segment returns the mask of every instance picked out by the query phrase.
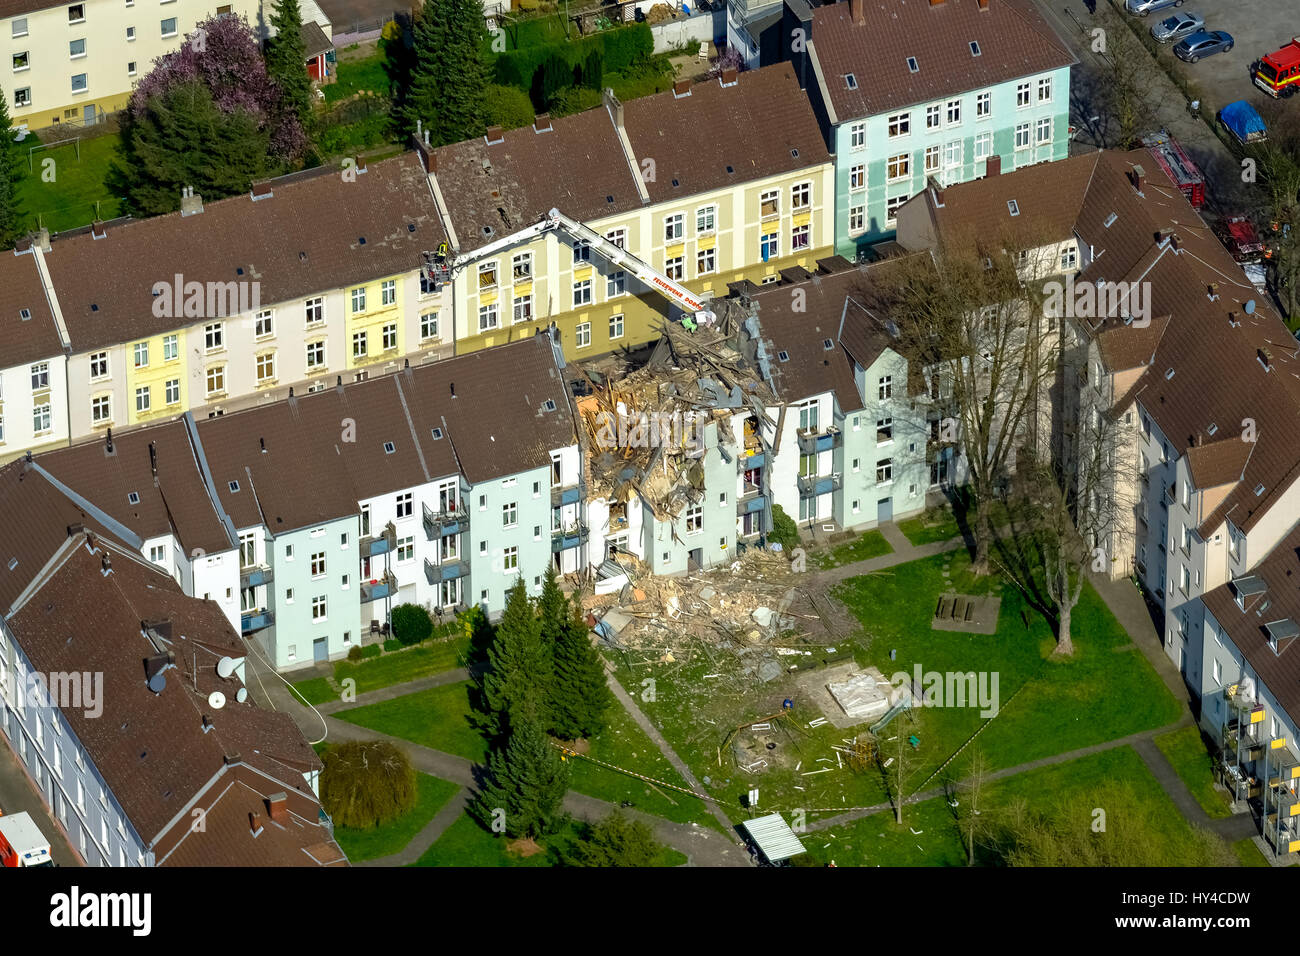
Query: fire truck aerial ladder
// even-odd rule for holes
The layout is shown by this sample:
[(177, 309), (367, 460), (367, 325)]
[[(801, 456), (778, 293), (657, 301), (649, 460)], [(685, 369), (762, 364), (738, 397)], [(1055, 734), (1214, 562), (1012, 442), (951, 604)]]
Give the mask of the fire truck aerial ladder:
[(683, 326), (692, 332), (699, 326), (711, 326), (716, 318), (705, 302), (679, 283), (669, 278), (623, 248), (585, 225), (562, 214), (558, 209), (552, 208), (541, 220), (514, 233), (488, 243), (468, 253), (453, 255), (445, 243), (437, 251), (423, 253), (425, 277), (437, 288), (450, 282), (454, 275), (469, 264), (549, 232), (563, 233), (573, 241), (585, 244), (596, 251), (613, 266), (629, 273), (642, 283), (658, 291), (683, 313), (681, 319)]

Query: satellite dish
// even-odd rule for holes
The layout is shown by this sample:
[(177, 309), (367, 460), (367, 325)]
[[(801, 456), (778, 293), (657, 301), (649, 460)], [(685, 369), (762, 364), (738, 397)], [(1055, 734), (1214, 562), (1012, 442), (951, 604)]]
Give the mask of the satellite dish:
[(219, 691), (215, 691), (208, 697), (208, 703), (214, 710), (218, 710), (225, 706), (226, 700), (225, 695)]
[(236, 665), (235, 660), (228, 656), (223, 656), (217, 664), (217, 672), (220, 677), (224, 679), (228, 679), (234, 674)]
[(160, 694), (166, 685), (166, 678), (164, 673), (160, 672), (149, 679), (147, 683), (148, 688), (155, 694)]
[(1256, 304), (1254, 298), (1246, 302), (1244, 307), (1245, 311), (1248, 315), (1254, 315), (1256, 308)]
[(238, 703), (244, 703), (247, 699), (248, 694), (247, 689), (241, 687), (236, 694), (236, 699)]

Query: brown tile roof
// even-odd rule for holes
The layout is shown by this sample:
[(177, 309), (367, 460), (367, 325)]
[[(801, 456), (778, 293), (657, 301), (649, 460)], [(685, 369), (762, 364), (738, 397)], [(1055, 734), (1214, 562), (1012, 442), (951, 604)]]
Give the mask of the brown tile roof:
[(1207, 489), (1240, 481), (1254, 445), (1243, 441), (1234, 433), (1228, 437), (1212, 443), (1188, 448), (1186, 452), (1188, 465), (1194, 488)]
[[(1237, 606), (1232, 587), (1226, 583), (1202, 596), (1205, 606), (1244, 655), (1250, 667), (1268, 688), (1276, 700), (1293, 719), (1300, 714), (1300, 648), (1294, 640), (1278, 656), (1269, 646), (1265, 625), (1285, 618), (1300, 623), (1300, 526), (1296, 526), (1250, 573), (1266, 582), (1267, 593), (1259, 596), (1243, 610)], [(1264, 597), (1271, 602), (1262, 616), (1255, 613)]]
[(723, 87), (718, 79), (693, 84), (688, 95), (679, 97), (668, 91), (625, 103), (625, 125), (634, 155), (643, 166), (648, 159), (654, 162), (655, 178), (645, 184), (652, 203), (668, 203), (695, 194), (810, 167), (830, 160), (816, 117), (789, 64), (781, 64), (739, 74), (735, 85)]
[[(869, 116), (1072, 65), (1077, 60), (1027, 0), (990, 0), (982, 11), (975, 0), (947, 0), (935, 6), (921, 0), (863, 0), (865, 26), (854, 25), (848, 1), (814, 9), (811, 36), (838, 121)], [(853, 73), (857, 89), (849, 90), (844, 75)], [(911, 73), (906, 58), (916, 57), (919, 71)], [(968, 44), (977, 40), (982, 54), (974, 57)], [(1067, 91), (1060, 89), (1054, 95), (1065, 98)]]
[[(53, 315), (50, 309), (33, 254), (0, 254), (0, 364), (0, 370), (62, 356), (64, 351)], [(29, 318), (22, 318), (22, 310), (27, 310)]]
[(423, 168), (414, 152), (374, 164), (347, 183), (337, 170), (324, 168), (271, 181), (272, 195), (253, 201), (248, 194), (205, 204), (202, 214), (187, 216), (176, 213), (107, 227), (107, 235), (97, 240), (88, 232), (56, 239), (46, 257), (75, 353), (129, 342), (199, 321), (154, 316), (153, 286), (182, 274), (185, 282), (260, 282), (260, 302), (267, 305), (412, 270), (419, 265), (421, 252), (435, 248), (444, 236)]
[(1149, 325), (1142, 327), (1126, 327), (1121, 320), (1110, 319), (1097, 329), (1095, 334), (1102, 359), (1110, 371), (1123, 371), (1150, 365), (1161, 340), (1171, 321), (1170, 315), (1152, 316)]
[[(235, 547), (205, 485), (183, 421), (178, 420), (149, 426), (113, 436), (113, 452), (109, 454), (105, 437), (38, 455), (38, 463), (62, 483), (145, 539), (175, 533), (186, 555), (198, 549), (208, 553), (217, 553)], [(137, 504), (128, 499), (133, 491), (140, 498)]]
[[(102, 714), (74, 707), (62, 707), (63, 715), (146, 844), (165, 833), (192, 797), (201, 792), (236, 754), (265, 774), (281, 768), (251, 751), (250, 742), (319, 768), (320, 764), (287, 715), (260, 711), (254, 705), (235, 701), (238, 680), (224, 681), (214, 673), (220, 656), (244, 657), (244, 647), (215, 603), (186, 597), (172, 578), (128, 552), (100, 546), (93, 554), (84, 538), (71, 540), (59, 563), (37, 591), (6, 620), (35, 671), (103, 673)], [(146, 686), (145, 660), (161, 650), (173, 653), (175, 666), (164, 671), (165, 686), (156, 694)], [(314, 799), (301, 772), (277, 774), (278, 790), (292, 788), (302, 799)], [(170, 636), (156, 644), (142, 632), (142, 621), (169, 620)], [(214, 687), (223, 687), (228, 703), (218, 711), (207, 700)], [(102, 572), (103, 556), (111, 558), (111, 573)], [(205, 715), (213, 725), (207, 733), (202, 729)]]
[[(551, 130), (539, 133), (531, 126), (505, 132), (503, 141), (488, 145), (483, 136), (438, 148), (433, 153), (436, 175), (461, 252), (466, 252), (539, 221), (553, 206), (580, 222), (641, 207), (636, 184), (607, 109), (603, 107), (553, 120)], [(484, 227), (494, 231), (484, 235)]]

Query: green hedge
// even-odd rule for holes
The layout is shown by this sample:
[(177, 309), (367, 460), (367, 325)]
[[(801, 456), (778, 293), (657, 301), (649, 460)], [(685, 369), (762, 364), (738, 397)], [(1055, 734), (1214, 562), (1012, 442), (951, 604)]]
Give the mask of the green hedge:
[(379, 644), (370, 644), (361, 648), (361, 659), (367, 659), (377, 657), (381, 655), (381, 648)]
[(391, 638), (383, 642), (383, 650), (387, 652), (397, 651), (402, 649), (404, 645), (399, 639)]
[(496, 60), (496, 83), (531, 91), (534, 75), (544, 61), (553, 56), (563, 60), (570, 68), (582, 65), (595, 50), (603, 57), (603, 71), (613, 72), (624, 70), (632, 64), (651, 55), (654, 48), (654, 37), (647, 23), (636, 23), (601, 32), (588, 37), (568, 42), (537, 45), (500, 54)]

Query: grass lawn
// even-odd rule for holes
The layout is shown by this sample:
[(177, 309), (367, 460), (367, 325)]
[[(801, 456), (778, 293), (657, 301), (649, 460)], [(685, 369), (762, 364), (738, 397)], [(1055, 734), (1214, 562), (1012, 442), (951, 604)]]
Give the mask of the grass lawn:
[(1203, 742), (1198, 727), (1187, 727), (1154, 738), (1154, 742), (1169, 761), (1197, 801), (1211, 818), (1228, 818), (1231, 814), (1229, 799), (1227, 794), (1215, 788), (1213, 781), (1213, 761)]
[(815, 558), (815, 562), (819, 568), (830, 568), (892, 553), (892, 548), (879, 530), (871, 529), (852, 540), (839, 545), (827, 552), (818, 553)]
[[(457, 819), (413, 866), (422, 867), (491, 867), (542, 866), (557, 865), (558, 859), (557, 848), (570, 845), (576, 837), (576, 827), (572, 824), (555, 834), (539, 841), (546, 852), (527, 857), (522, 857), (508, 850), (509, 839), (486, 832), (479, 824), (466, 814)], [(687, 862), (684, 854), (666, 847), (655, 866), (668, 867), (677, 866)]]
[[(836, 656), (850, 650), (860, 665), (876, 665), (887, 679), (899, 671), (911, 675), (918, 663), (924, 672), (985, 674), (985, 687), (992, 692), (994, 675), (999, 712), (989, 723), (978, 706), (923, 707), (884, 731), (885, 744), (902, 728), (919, 738), (908, 792), (939, 785), (946, 776), (963, 777), (971, 749), (925, 783), (975, 733), (991, 769), (1005, 768), (1173, 723), (1179, 706), (1093, 590), (1087, 587), (1074, 613), (1075, 655), (1062, 661), (1052, 656), (1055, 640), (1046, 621), (1030, 612), (1026, 628), (1021, 595), (995, 578), (971, 576), (968, 556), (959, 550), (846, 581), (838, 593), (862, 623), (862, 635), (838, 643)], [(750, 787), (761, 787), (764, 806), (807, 809), (810, 821), (832, 815), (842, 808), (874, 806), (887, 798), (875, 768), (857, 773), (840, 764), (834, 747), (866, 728), (808, 727), (822, 713), (797, 683), (805, 671), (818, 668), (825, 651), (782, 658), (784, 673), (765, 684), (746, 676), (744, 658), (734, 652), (678, 640), (671, 662), (661, 663), (663, 647), (615, 656), (616, 674), (625, 687), (639, 696), (647, 679), (655, 680), (656, 698), (640, 705), (733, 820), (742, 818), (740, 799)], [(930, 624), (938, 595), (949, 589), (972, 595), (998, 589), (1002, 600), (998, 631), (991, 636), (931, 630)], [(770, 731), (752, 731), (746, 725), (781, 713)], [(741, 767), (759, 757), (768, 763), (751, 774)], [(783, 699), (793, 699), (793, 709), (783, 712)]]
[(950, 507), (944, 506), (930, 509), (920, 515), (897, 522), (899, 529), (912, 544), (917, 546), (940, 541), (946, 541), (958, 535), (960, 531), (955, 515)]
[(340, 826), (335, 828), (335, 838), (353, 863), (392, 855), (402, 850), (412, 839), (460, 789), (458, 785), (423, 773), (417, 773), (417, 794), (416, 803), (412, 810), (395, 820), (369, 831)]
[[(717, 829), (721, 827), (702, 800), (676, 791), (655, 787), (645, 782), (594, 764), (580, 758), (569, 759), (571, 790), (617, 804), (630, 800), (636, 809), (680, 823), (694, 822)], [(590, 757), (681, 787), (688, 785), (623, 707), (616, 702), (610, 708), (605, 731), (588, 741)]]
[[(951, 808), (942, 796), (905, 808), (902, 826), (895, 825), (892, 810), (885, 810), (842, 827), (804, 833), (800, 838), (809, 852), (799, 859), (802, 864), (819, 865), (834, 859), (838, 865), (873, 866), (964, 866), (968, 862), (959, 821), (968, 798), (959, 793), (957, 809)], [(1101, 785), (1117, 780), (1133, 783), (1145, 819), (1150, 820), (1164, 846), (1175, 860), (1193, 832), (1131, 747), (1119, 747), (1079, 759), (1039, 769), (988, 784), (981, 798), (981, 815), (993, 820), (1014, 801), (1022, 800), (1032, 807), (1067, 806), (1076, 794), (1081, 795)], [(1126, 807), (1111, 807), (1108, 813), (1123, 814)], [(981, 856), (977, 846), (977, 862), (996, 862)]]
[[(342, 660), (334, 663), (334, 681), (341, 685), (343, 680), (350, 678), (356, 681), (355, 692), (360, 694), (452, 670), (462, 666), (464, 657), (468, 650), (468, 638), (458, 633), (454, 637), (429, 640), (421, 644), (360, 662)], [(339, 695), (326, 678), (315, 677), (298, 682), (293, 685), (312, 705), (339, 699)]]
[(484, 761), (487, 749), (484, 739), (469, 722), (471, 711), (468, 695), (472, 682), (465, 681), (403, 696), (390, 701), (353, 708), (340, 712), (335, 716), (358, 725), (477, 762)]
[(1232, 844), (1232, 850), (1243, 867), (1267, 867), (1271, 865), (1251, 837)]
[[(111, 162), (120, 160), (118, 135), (109, 135), (80, 140), (80, 159), (72, 143), (27, 153), (41, 141), (30, 134), (19, 146), (30, 159), (31, 169), (19, 185), (18, 192), (25, 221), (34, 229), (41, 223), (53, 233), (86, 225), (95, 220), (108, 220), (119, 216), (121, 202), (107, 188), (104, 181)], [(48, 141), (58, 142), (53, 135), (47, 133)], [(46, 159), (54, 160), (53, 167), (43, 163)], [(46, 181), (53, 174), (53, 181)]]
[(337, 64), (337, 82), (323, 87), (325, 103), (331, 104), (347, 99), (359, 92), (372, 92), (385, 96), (389, 95), (389, 79), (385, 69), (386, 58), (382, 52), (364, 58), (342, 61)]

